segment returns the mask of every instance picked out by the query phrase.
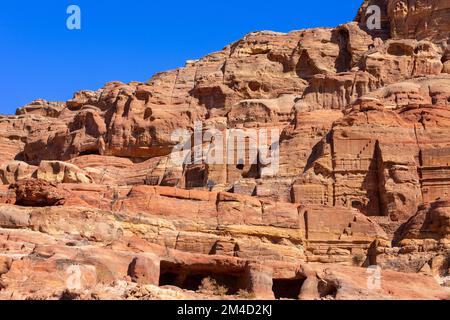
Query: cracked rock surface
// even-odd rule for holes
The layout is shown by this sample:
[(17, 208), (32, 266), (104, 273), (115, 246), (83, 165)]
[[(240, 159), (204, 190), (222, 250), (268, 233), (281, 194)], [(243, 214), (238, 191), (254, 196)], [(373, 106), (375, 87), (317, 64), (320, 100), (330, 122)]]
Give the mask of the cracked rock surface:
[[(334, 28), (318, 28), (285, 33), (253, 32), (225, 48), (175, 70), (159, 73), (145, 83), (110, 82), (96, 91), (79, 91), (67, 102), (35, 101), (17, 110), (14, 116), (0, 116), (0, 299), (402, 299), (450, 299), (450, 4), (448, 0), (365, 0), (355, 20)], [(280, 132), (279, 169), (269, 174), (263, 164), (174, 164), (169, 157), (177, 143), (172, 140), (173, 131), (182, 129), (193, 134), (196, 122), (207, 129), (276, 130)], [(377, 4), (382, 10), (382, 30), (366, 29), (366, 8)], [(192, 145), (192, 153), (206, 145)], [(248, 153), (251, 141), (242, 148)]]

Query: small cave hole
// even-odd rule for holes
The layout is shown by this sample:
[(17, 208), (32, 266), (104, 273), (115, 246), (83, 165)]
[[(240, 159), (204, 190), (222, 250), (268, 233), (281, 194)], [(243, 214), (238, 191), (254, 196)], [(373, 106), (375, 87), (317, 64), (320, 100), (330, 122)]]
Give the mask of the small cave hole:
[(356, 209), (360, 211), (363, 211), (364, 207), (361, 201), (354, 200), (356, 201), (352, 201), (352, 208)]
[(261, 88), (261, 84), (257, 82), (251, 81), (253, 82), (249, 82), (248, 86), (250, 90), (255, 92), (260, 90)]
[(273, 279), (273, 285), (272, 289), (275, 296), (276, 300), (285, 299), (298, 300), (305, 279)]
[[(145, 109), (144, 116), (145, 121), (147, 119), (152, 118), (153, 112), (154, 111), (150, 108), (146, 108), (148, 109)], [(153, 121), (152, 119), (149, 120)]]
[(80, 152), (79, 155), (80, 156), (98, 155), (100, 155), (100, 154), (99, 150), (85, 150), (87, 151)]

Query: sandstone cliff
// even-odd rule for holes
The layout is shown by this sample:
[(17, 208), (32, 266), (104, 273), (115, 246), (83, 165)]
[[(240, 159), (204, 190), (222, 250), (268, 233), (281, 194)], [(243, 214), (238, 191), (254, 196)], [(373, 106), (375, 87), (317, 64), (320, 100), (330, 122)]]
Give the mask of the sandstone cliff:
[[(450, 263), (450, 2), (445, 0), (410, 1), (392, 0), (365, 0), (355, 20), (335, 28), (317, 28), (286, 33), (254, 32), (220, 50), (178, 69), (157, 74), (146, 83), (109, 83), (99, 90), (78, 92), (67, 102), (36, 101), (17, 110), (16, 116), (0, 116), (0, 299), (158, 299), (209, 298), (370, 299), (449, 299)], [(259, 133), (268, 130), (280, 131), (278, 168), (270, 171), (257, 154), (258, 163), (174, 163), (170, 156), (178, 143), (172, 133), (182, 129), (193, 135), (199, 122), (205, 130), (225, 131), (232, 129)], [(376, 4), (381, 10), (381, 30), (367, 29), (367, 9)], [(192, 145), (188, 158), (208, 147), (204, 140)], [(249, 136), (241, 147), (246, 161), (254, 141)], [(266, 141), (268, 150), (274, 149), (273, 141)]]

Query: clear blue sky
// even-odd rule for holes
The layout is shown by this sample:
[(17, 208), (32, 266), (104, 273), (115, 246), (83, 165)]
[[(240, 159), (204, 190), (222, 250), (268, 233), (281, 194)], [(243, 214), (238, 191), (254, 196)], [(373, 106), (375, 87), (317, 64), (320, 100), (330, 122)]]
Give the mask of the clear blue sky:
[[(110, 80), (131, 81), (145, 81), (158, 72), (183, 66), (186, 60), (199, 58), (209, 53), (220, 49), (251, 31), (266, 30), (285, 32), (304, 28), (324, 26), (335, 26), (353, 19), (362, 0), (317, 0), (313, 1), (287, 0), (270, 1), (264, 0), (199, 0), (195, 1), (117, 0), (42, 0), (38, 1), (2, 1), (0, 8), (0, 113), (7, 114), (14, 113), (16, 108), (39, 98), (55, 101), (64, 101), (71, 98), (73, 93), (81, 89), (97, 89)], [(76, 4), (81, 8), (82, 30), (70, 31), (66, 28), (66, 8), (72, 4)]]

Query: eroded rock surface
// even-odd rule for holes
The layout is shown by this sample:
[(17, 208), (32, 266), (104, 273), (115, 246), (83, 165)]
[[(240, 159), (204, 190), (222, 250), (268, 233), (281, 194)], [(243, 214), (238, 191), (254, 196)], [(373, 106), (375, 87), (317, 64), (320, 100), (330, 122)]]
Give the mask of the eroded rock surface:
[[(97, 91), (79, 91), (68, 102), (35, 101), (17, 110), (15, 116), (0, 116), (0, 299), (437, 299), (449, 299), (450, 255), (450, 108), (449, 1), (366, 0), (355, 21), (333, 28), (317, 28), (286, 33), (255, 32), (215, 53), (194, 61), (188, 61), (185, 67), (155, 75), (146, 83), (110, 82)], [(243, 152), (242, 163), (175, 163), (170, 156), (179, 142), (172, 134), (181, 129), (194, 136), (188, 159), (219, 141), (196, 141), (194, 131), (200, 122), (205, 130), (224, 132), (231, 129), (260, 133), (266, 130), (279, 131), (279, 155), (276, 169), (269, 167), (259, 152), (256, 163), (249, 163), (251, 146), (262, 140), (248, 136), (237, 152)], [(367, 28), (367, 7), (379, 5), (382, 15), (380, 31)], [(267, 150), (274, 151), (276, 141), (266, 140)]]

